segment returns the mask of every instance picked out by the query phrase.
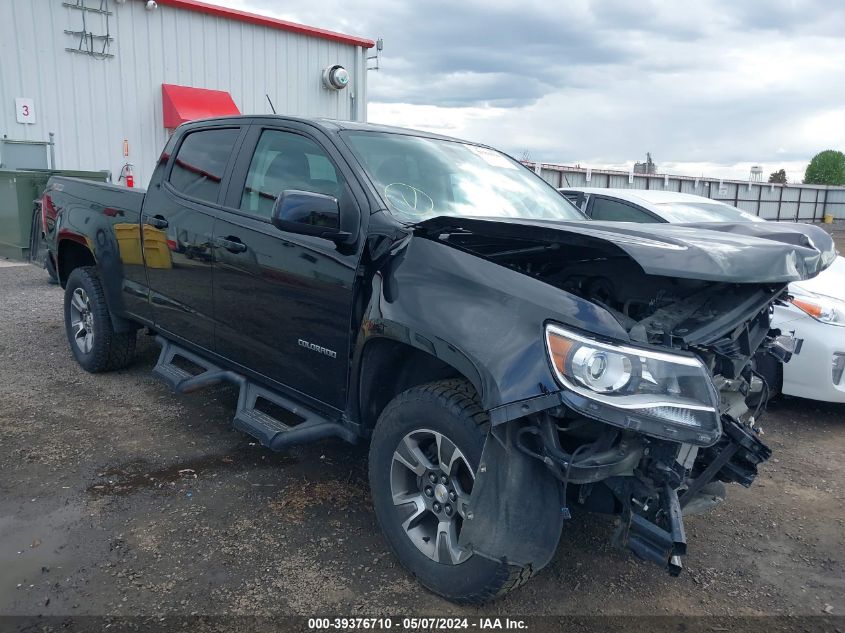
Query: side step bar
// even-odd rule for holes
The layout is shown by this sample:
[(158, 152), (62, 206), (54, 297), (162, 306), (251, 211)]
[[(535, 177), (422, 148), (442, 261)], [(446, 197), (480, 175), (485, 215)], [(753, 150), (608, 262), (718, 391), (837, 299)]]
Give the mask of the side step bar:
[[(337, 437), (352, 443), (357, 442), (357, 435), (338, 421), (334, 421), (279, 394), (250, 381), (242, 375), (230, 370), (226, 370), (160, 336), (156, 336), (156, 342), (161, 345), (161, 354), (152, 372), (178, 393), (188, 393), (224, 382), (231, 383), (239, 388), (238, 406), (233, 421), (234, 428), (253, 436), (264, 446), (278, 452), (289, 446), (310, 442), (330, 437)], [(255, 407), (259, 398), (286, 410), (303, 421), (293, 425), (287, 424)], [(177, 366), (174, 361), (178, 356), (205, 370), (195, 375)]]

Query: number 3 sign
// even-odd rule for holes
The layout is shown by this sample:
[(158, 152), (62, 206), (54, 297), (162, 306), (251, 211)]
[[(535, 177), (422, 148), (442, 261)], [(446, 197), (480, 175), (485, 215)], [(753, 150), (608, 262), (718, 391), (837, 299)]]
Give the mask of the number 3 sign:
[(36, 122), (34, 100), (30, 98), (15, 98), (16, 115), (17, 123), (30, 124), (35, 124)]

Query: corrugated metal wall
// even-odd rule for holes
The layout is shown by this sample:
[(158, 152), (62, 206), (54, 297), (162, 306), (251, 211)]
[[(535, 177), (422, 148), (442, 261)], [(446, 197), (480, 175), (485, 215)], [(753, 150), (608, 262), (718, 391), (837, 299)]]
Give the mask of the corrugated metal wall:
[[(123, 164), (123, 139), (128, 139), (138, 185), (145, 186), (169, 133), (163, 127), (161, 84), (166, 83), (229, 91), (243, 114), (270, 113), (265, 94), (269, 94), (279, 114), (364, 120), (366, 111), (366, 69), (360, 47), (164, 6), (148, 12), (143, 1), (107, 2), (112, 13), (108, 20), (113, 58), (99, 60), (64, 50), (77, 47), (79, 38), (63, 32), (82, 30), (82, 11), (64, 6), (62, 0), (0, 0), (0, 134), (15, 139), (47, 141), (49, 132), (56, 132), (56, 165), (61, 168), (112, 170), (115, 180)], [(337, 62), (350, 72), (349, 88), (333, 92), (322, 87), (321, 69)], [(19, 96), (35, 100), (36, 125), (16, 123), (15, 100)], [(85, 11), (86, 27), (94, 33), (106, 33), (106, 15)], [(100, 0), (84, 0), (87, 6), (100, 8)]]
[[(542, 164), (540, 175), (554, 187), (599, 187), (664, 190), (686, 193), (717, 199), (769, 220), (790, 220), (821, 221), (826, 213), (838, 219), (845, 219), (845, 187), (832, 187), (817, 185), (783, 185), (764, 183), (667, 175), (650, 175), (635, 174), (631, 183), (628, 173), (606, 170), (590, 170), (590, 180), (587, 182), (587, 168)], [(536, 163), (526, 162), (529, 167), (536, 169)]]

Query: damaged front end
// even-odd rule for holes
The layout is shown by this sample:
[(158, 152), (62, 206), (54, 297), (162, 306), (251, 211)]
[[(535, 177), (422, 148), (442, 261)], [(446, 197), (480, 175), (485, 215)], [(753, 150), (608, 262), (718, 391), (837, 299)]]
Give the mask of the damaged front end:
[[(789, 360), (792, 342), (770, 326), (771, 306), (782, 297), (791, 273), (812, 276), (830, 261), (833, 246), (814, 249), (811, 241), (799, 258), (793, 245), (784, 248), (783, 265), (768, 279), (756, 268), (745, 283), (738, 270), (715, 257), (698, 277), (688, 270), (675, 277), (664, 274), (674, 257), (680, 269), (687, 246), (654, 246), (660, 274), (655, 274), (641, 258), (646, 237), (625, 235), (639, 257), (617, 245), (611, 248), (580, 231), (576, 240), (549, 239), (548, 225), (543, 239), (519, 241), (498, 232), (464, 224), (459, 232), (440, 232), (440, 238), (597, 305), (611, 314), (627, 334), (628, 340), (613, 339), (553, 320), (545, 321), (546, 361), (559, 389), (534, 398), (521, 416), (513, 415), (520, 403), (505, 405), (490, 412), (494, 423), (484, 448), (468, 516), (460, 537), (461, 545), (483, 556), (541, 567), (554, 555), (562, 524), (574, 506), (619, 517), (614, 541), (677, 575), (687, 548), (682, 516), (708, 510), (725, 498), (724, 483), (751, 484), (771, 451), (761, 440), (760, 420), (769, 391), (764, 378), (755, 369), (755, 358), (771, 354), (781, 363)], [(749, 256), (758, 237), (751, 237), (744, 256)], [(704, 249), (714, 237), (697, 237)], [(768, 244), (767, 256), (771, 262), (776, 248)]]
[[(652, 421), (630, 412), (623, 413), (612, 423), (593, 416), (599, 415), (588, 400), (562, 390), (560, 406), (494, 427), (488, 435), (467, 521), (461, 535), (463, 545), (483, 555), (541, 567), (548, 563), (556, 548), (563, 521), (569, 518), (571, 506), (620, 517), (613, 542), (631, 549), (638, 557), (661, 565), (674, 575), (680, 573), (687, 546), (682, 515), (708, 510), (725, 498), (723, 483), (736, 482), (749, 487), (757, 473), (757, 466), (771, 456), (771, 451), (760, 439), (761, 431), (756, 422), (762, 405), (737, 417), (718, 413), (718, 434), (691, 432), (707, 439), (707, 444), (667, 440), (644, 431)], [(719, 399), (736, 400), (735, 383)]]

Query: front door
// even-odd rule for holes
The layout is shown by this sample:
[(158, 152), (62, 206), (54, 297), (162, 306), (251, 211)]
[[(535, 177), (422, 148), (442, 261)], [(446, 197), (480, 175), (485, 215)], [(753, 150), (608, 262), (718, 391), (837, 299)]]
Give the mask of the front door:
[(159, 329), (187, 340), (206, 349), (212, 349), (214, 330), (212, 295), (212, 237), (216, 208), (223, 194), (223, 179), (242, 128), (238, 127), (222, 127), (186, 133), (165, 171), (161, 186), (151, 188), (146, 195), (142, 228), (146, 268), (155, 325)]
[(348, 254), (331, 240), (282, 232), (270, 223), (274, 200), (284, 190), (310, 191), (337, 197), (343, 217), (357, 203), (339, 165), (315, 139), (299, 131), (254, 127), (243, 147), (254, 147), (249, 165), (239, 177), (234, 175), (227, 198), (228, 211), (220, 214), (214, 228), (214, 311), (217, 322), (215, 352), (299, 393), (336, 408), (345, 407), (353, 288), (359, 248)]

